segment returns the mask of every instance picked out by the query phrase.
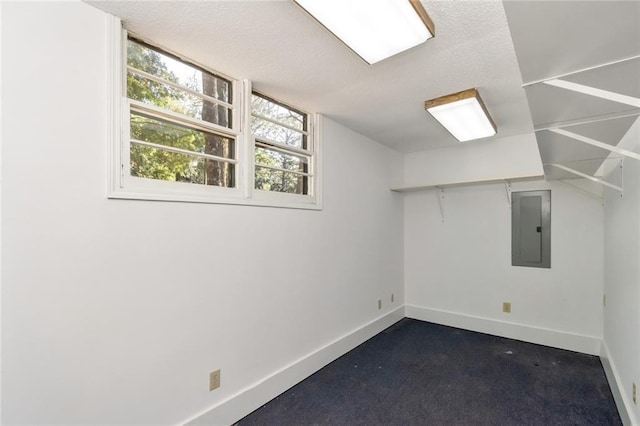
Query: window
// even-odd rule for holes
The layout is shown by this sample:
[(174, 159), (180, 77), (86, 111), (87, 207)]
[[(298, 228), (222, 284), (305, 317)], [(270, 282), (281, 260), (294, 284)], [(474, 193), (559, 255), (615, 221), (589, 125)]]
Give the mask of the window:
[(113, 76), (114, 86), (120, 86), (121, 101), (114, 102), (114, 115), (121, 118), (114, 126), (114, 136), (110, 198), (121, 198), (261, 205), (300, 208), (320, 208), (318, 172), (318, 138), (314, 137), (313, 125), (317, 118), (258, 93), (252, 93), (250, 81), (240, 82), (120, 31), (122, 51), (112, 53), (114, 58), (121, 58), (122, 79)]
[(254, 92), (251, 100), (252, 110), (251, 131), (255, 139), (255, 146), (254, 159), (255, 164), (254, 187), (258, 190), (279, 192), (305, 195), (309, 195), (309, 180), (312, 178), (309, 167), (313, 153), (309, 148), (308, 115), (258, 93)]
[(231, 188), (236, 186), (236, 172), (237, 156), (235, 147), (237, 134), (233, 127), (232, 82), (180, 60), (165, 52), (132, 38), (127, 39), (126, 88), (129, 113), (129, 155), (128, 170), (131, 177)]
[(551, 224), (551, 190), (538, 191), (512, 192), (512, 265), (545, 268), (551, 268), (551, 258), (550, 254), (551, 248), (551, 234), (550, 230)]

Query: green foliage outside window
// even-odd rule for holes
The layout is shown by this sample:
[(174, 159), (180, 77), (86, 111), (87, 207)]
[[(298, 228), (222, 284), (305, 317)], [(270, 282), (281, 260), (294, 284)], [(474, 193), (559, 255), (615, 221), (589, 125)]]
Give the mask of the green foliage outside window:
[[(273, 142), (272, 144), (256, 148), (254, 157), (255, 163), (255, 189), (298, 194), (308, 194), (308, 177), (297, 173), (289, 173), (283, 170), (288, 170), (307, 173), (309, 171), (308, 164), (308, 157), (292, 153), (286, 153), (273, 149), (269, 149), (269, 145), (286, 149), (290, 147), (301, 149), (307, 149), (307, 137), (303, 132), (307, 130), (307, 116), (254, 93), (252, 97), (252, 133), (260, 142), (260, 139)], [(267, 118), (287, 126), (277, 124), (259, 117), (269, 117)], [(274, 167), (282, 170), (275, 170), (268, 167)]]
[[(229, 187), (235, 187), (235, 166), (230, 163), (188, 153), (198, 153), (232, 159), (235, 154), (235, 138), (200, 129), (186, 121), (159, 118), (139, 107), (132, 106), (130, 114), (130, 174), (136, 177), (168, 181)], [(198, 120), (211, 123), (230, 129), (232, 124), (231, 108), (210, 99), (231, 103), (231, 82), (204, 71), (133, 39), (127, 41), (127, 97), (132, 100)], [(306, 154), (308, 139), (307, 115), (261, 95), (253, 94), (251, 132), (256, 138), (254, 188), (262, 190), (299, 194), (309, 194), (309, 176), (300, 173), (309, 173), (310, 155)], [(176, 149), (187, 152), (173, 152), (167, 149)], [(158, 145), (149, 146), (143, 143)]]
[[(158, 148), (132, 143), (130, 149), (130, 172), (132, 176), (169, 181), (184, 182), (230, 187), (234, 185), (234, 165), (201, 157), (168, 151)], [(133, 111), (130, 115), (131, 138), (142, 141), (225, 158), (232, 158), (234, 151), (234, 139), (172, 123)], [(188, 92), (128, 71), (127, 76), (127, 94), (128, 98), (187, 116), (226, 126), (230, 126), (230, 113), (226, 107), (220, 106)], [(230, 83), (217, 78), (160, 53), (136, 41), (128, 40), (127, 51), (127, 64), (137, 70), (143, 71), (170, 82), (182, 85), (198, 93), (203, 93), (203, 87), (213, 93), (215, 97), (227, 101), (230, 94)], [(170, 69), (168, 64), (182, 73), (179, 75)]]

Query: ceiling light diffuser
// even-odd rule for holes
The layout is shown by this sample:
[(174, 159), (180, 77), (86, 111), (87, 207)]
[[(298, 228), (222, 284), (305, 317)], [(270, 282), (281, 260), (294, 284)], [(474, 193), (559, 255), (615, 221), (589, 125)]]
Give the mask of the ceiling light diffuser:
[(369, 64), (373, 64), (424, 42), (435, 35), (434, 26), (432, 21), (422, 6), (419, 0), (293, 0), (345, 44)]
[(497, 129), (478, 93), (477, 89), (473, 88), (453, 94), (426, 101), (425, 108), (441, 125), (459, 141), (462, 142), (493, 136), (497, 133)]

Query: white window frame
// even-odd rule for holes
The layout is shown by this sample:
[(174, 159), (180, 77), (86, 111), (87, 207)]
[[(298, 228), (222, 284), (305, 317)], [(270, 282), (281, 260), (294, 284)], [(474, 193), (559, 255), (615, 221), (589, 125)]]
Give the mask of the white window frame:
[[(234, 204), (322, 210), (321, 183), (321, 137), (320, 130), (322, 118), (320, 114), (308, 114), (308, 142), (310, 158), (309, 173), (313, 175), (309, 183), (309, 195), (292, 194), (254, 189), (255, 166), (254, 161), (255, 141), (250, 131), (252, 86), (249, 80), (240, 81), (213, 70), (213, 74), (232, 82), (232, 129), (192, 118), (180, 118), (215, 133), (235, 138), (233, 163), (235, 164), (235, 187), (231, 188), (142, 178), (131, 176), (129, 171), (130, 135), (130, 110), (132, 105), (154, 115), (170, 117), (175, 113), (127, 98), (125, 82), (127, 77), (127, 53), (126, 44), (128, 35), (119, 18), (109, 16), (108, 38), (108, 63), (110, 72), (108, 78), (109, 125), (108, 134), (108, 198), (119, 199), (166, 201), (224, 204)], [(132, 34), (136, 38), (150, 45), (155, 46), (177, 57), (181, 56), (153, 42)], [(209, 68), (190, 60), (186, 61), (204, 69)]]
[[(256, 189), (255, 186), (255, 162), (253, 158), (251, 160), (251, 175), (249, 180), (251, 184), (252, 196), (256, 201), (287, 207), (290, 205), (312, 205), (320, 203), (320, 151), (319, 146), (321, 139), (320, 128), (322, 117), (318, 114), (312, 114), (301, 111), (299, 112), (306, 114), (308, 127), (306, 131), (307, 135), (307, 148), (302, 155), (309, 156), (308, 187), (308, 194), (295, 194)], [(245, 127), (250, 135), (252, 112), (251, 99), (253, 92), (250, 82), (246, 82), (245, 89), (245, 100), (244, 104), (248, 109), (244, 115), (247, 121)], [(250, 138), (251, 156), (255, 155), (256, 139), (252, 134)], [(268, 95), (258, 91), (259, 94), (266, 96)], [(287, 103), (277, 100), (281, 103), (287, 106)], [(295, 154), (295, 150), (291, 150), (290, 154)], [(283, 151), (287, 150), (283, 146)]]

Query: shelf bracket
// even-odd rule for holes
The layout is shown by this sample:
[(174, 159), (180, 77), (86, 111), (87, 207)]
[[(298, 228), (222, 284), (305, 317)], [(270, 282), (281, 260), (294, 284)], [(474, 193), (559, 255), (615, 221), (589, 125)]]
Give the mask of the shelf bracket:
[(507, 198), (507, 200), (509, 208), (511, 208), (512, 203), (511, 190), (511, 185), (509, 181), (505, 182), (505, 187)]
[(438, 202), (440, 210), (441, 220), (443, 222), (445, 221), (444, 208), (445, 193), (444, 188), (437, 188), (438, 190), (437, 197), (438, 195)]
[[(621, 187), (624, 188), (624, 175), (623, 164), (624, 160), (625, 159), (621, 158), (619, 163), (620, 173), (620, 177)], [(620, 197), (623, 198), (624, 196), (624, 192), (622, 191), (620, 191)]]

